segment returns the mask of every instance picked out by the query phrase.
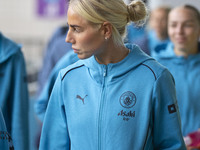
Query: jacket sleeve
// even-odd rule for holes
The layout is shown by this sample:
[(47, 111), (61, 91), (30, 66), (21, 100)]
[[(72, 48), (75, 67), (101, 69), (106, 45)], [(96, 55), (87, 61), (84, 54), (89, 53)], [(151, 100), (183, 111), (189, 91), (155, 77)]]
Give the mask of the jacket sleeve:
[(29, 122), (28, 118), (29, 114), (29, 100), (27, 82), (27, 77), (25, 63), (23, 55), (21, 51), (19, 51), (14, 57), (14, 62), (12, 76), (11, 81), (12, 85), (10, 91), (10, 95), (12, 100), (13, 100), (11, 104), (11, 114), (12, 112), (11, 121), (11, 135), (13, 139), (13, 143), (16, 150), (25, 150), (29, 149)]
[(67, 126), (67, 121), (62, 95), (62, 89), (61, 74), (59, 74), (55, 83), (52, 93), (50, 97), (49, 103), (47, 107), (47, 110), (44, 118), (44, 122), (42, 130), (41, 138), (40, 143), (40, 150), (47, 150), (62, 149), (69, 150), (70, 145), (69, 140), (69, 138)]
[(181, 131), (181, 125), (178, 107), (176, 97), (174, 81), (172, 76), (169, 72), (168, 70), (164, 70), (161, 74), (157, 79), (154, 86), (153, 97), (153, 124), (154, 122), (153, 131), (153, 136), (154, 149), (165, 150), (186, 150)]

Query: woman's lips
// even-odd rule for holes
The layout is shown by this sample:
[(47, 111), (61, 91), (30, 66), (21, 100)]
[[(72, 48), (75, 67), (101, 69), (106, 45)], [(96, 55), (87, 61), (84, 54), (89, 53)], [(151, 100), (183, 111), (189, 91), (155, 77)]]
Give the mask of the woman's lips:
[(74, 48), (72, 48), (74, 51), (74, 53), (78, 53), (79, 50)]
[(184, 38), (176, 38), (176, 40), (178, 43), (182, 43), (185, 42), (186, 39)]

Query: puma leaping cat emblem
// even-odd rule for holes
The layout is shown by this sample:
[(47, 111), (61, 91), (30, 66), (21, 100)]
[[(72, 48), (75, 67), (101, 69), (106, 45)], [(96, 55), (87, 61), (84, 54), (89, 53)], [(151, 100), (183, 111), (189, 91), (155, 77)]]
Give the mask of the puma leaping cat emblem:
[(79, 95), (77, 95), (76, 98), (81, 100), (83, 103), (84, 105), (84, 99), (89, 95), (87, 95), (83, 98)]

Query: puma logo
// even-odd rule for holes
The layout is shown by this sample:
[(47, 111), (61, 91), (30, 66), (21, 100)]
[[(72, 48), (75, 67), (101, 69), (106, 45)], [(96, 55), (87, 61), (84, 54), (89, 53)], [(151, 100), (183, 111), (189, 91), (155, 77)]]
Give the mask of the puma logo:
[(86, 95), (83, 99), (81, 96), (77, 95), (76, 98), (81, 100), (83, 103), (84, 105), (84, 99), (89, 95)]

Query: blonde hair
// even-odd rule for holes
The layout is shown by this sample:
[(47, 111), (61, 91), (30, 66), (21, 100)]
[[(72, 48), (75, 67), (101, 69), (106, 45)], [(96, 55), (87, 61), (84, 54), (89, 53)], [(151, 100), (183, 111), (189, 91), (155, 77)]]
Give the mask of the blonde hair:
[(125, 4), (123, 0), (70, 0), (69, 7), (71, 8), (77, 13), (88, 21), (92, 23), (97, 25), (101, 24), (106, 21), (110, 23), (111, 23), (113, 31), (112, 34), (112, 38), (115, 44), (119, 45), (123, 45), (123, 39), (125, 35), (126, 31), (126, 26), (130, 21), (137, 22), (141, 21), (146, 19), (147, 11), (145, 4), (141, 0), (137, 0), (133, 1), (128, 5)]

